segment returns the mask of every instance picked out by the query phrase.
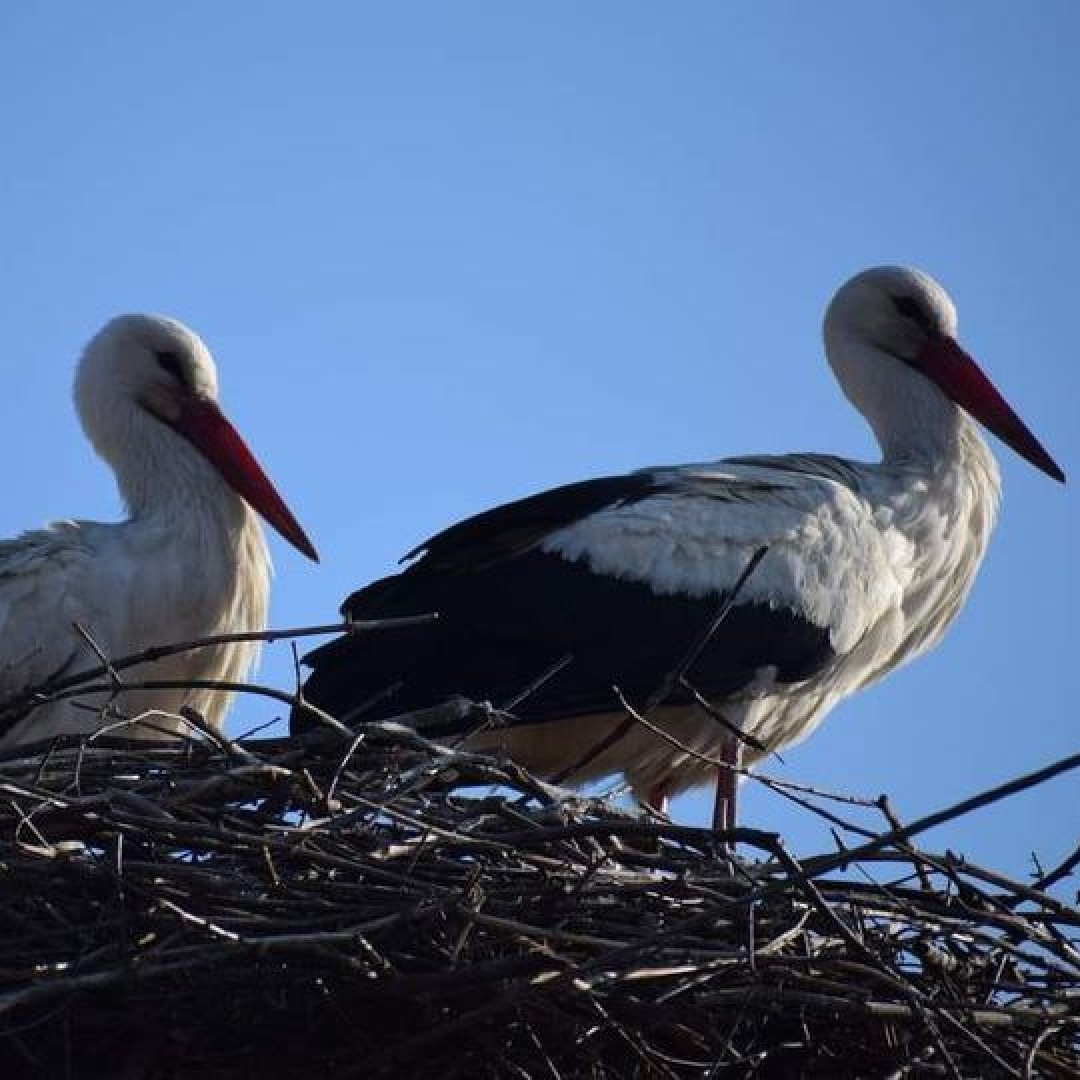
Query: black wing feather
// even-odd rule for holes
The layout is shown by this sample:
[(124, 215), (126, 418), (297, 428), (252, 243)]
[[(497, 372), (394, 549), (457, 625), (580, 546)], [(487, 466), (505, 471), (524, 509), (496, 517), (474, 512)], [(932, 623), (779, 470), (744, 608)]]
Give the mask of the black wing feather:
[(524, 551), (551, 533), (603, 509), (630, 504), (673, 489), (657, 480), (651, 471), (596, 478), (565, 485), (499, 506), (466, 519), (442, 531), (405, 555), (402, 562), (421, 556), (429, 569), (474, 569)]
[[(514, 709), (524, 723), (618, 710), (616, 686), (634, 703), (645, 703), (685, 659), (726, 600), (723, 591), (701, 596), (658, 594), (646, 583), (594, 572), (584, 561), (571, 561), (538, 547), (548, 534), (606, 508), (633, 503), (657, 494), (681, 490), (673, 473), (649, 470), (567, 485), (489, 510), (450, 527), (408, 554), (419, 559), (401, 573), (372, 583), (347, 599), (342, 611), (358, 620), (438, 612), (438, 621), (420, 627), (338, 638), (306, 658), (314, 672), (305, 686), (306, 700), (340, 717), (376, 699), (363, 716), (371, 720), (436, 705), (455, 695), (503, 706), (568, 656), (555, 674)], [(772, 668), (779, 683), (801, 682), (834, 658), (828, 631), (790, 610), (759, 603), (741, 603), (728, 614), (687, 673), (688, 681), (716, 702), (744, 690), (764, 668)], [(703, 494), (732, 498), (728, 484), (709, 481)], [(677, 687), (668, 702), (689, 701), (688, 692)], [(293, 731), (306, 727), (306, 714), (295, 714)]]
[[(642, 705), (685, 658), (716, 615), (725, 595), (658, 595), (647, 584), (596, 573), (585, 563), (535, 549), (470, 570), (433, 570), (420, 563), (401, 574), (372, 584), (349, 599), (350, 614), (359, 620), (437, 611), (439, 621), (422, 627), (340, 638), (310, 655), (313, 673), (304, 690), (308, 701), (340, 717), (394, 687), (364, 717), (372, 720), (442, 703), (455, 695), (503, 706), (567, 655), (571, 660), (513, 711), (523, 723), (617, 711), (616, 685), (631, 701)], [(827, 630), (790, 611), (757, 602), (735, 605), (686, 675), (690, 683), (715, 702), (739, 693), (767, 666), (775, 669), (778, 682), (798, 682), (819, 670), (834, 657)], [(689, 694), (677, 687), (667, 702), (687, 703)], [(296, 715), (293, 730), (303, 730), (303, 716)]]

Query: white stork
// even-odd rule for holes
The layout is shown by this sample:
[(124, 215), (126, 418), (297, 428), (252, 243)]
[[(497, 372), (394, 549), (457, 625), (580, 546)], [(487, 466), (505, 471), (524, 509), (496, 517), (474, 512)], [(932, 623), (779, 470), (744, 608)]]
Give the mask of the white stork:
[[(78, 366), (74, 396), (84, 431), (100, 456), (112, 467), (130, 517), (119, 525), (65, 520), (0, 543), (0, 702), (8, 701), (51, 678), (94, 665), (96, 659), (82, 630), (110, 659), (132, 654), (149, 646), (265, 627), (271, 565), (256, 510), (302, 553), (318, 559), (310, 541), (219, 406), (216, 368), (208, 349), (193, 332), (170, 318), (129, 314), (112, 320), (89, 342)], [(241, 643), (188, 652), (124, 672), (127, 680), (239, 680), (257, 657), (257, 644)], [(152, 726), (123, 729), (127, 736), (180, 729), (179, 707), (196, 708), (212, 725), (220, 726), (229, 698), (210, 689), (124, 692), (115, 705), (128, 716), (147, 714)], [(40, 705), (7, 717), (0, 749), (58, 734), (89, 732), (102, 727), (102, 716), (84, 700)]]
[[(829, 306), (823, 327), (827, 357), (845, 394), (869, 421), (883, 452), (879, 465), (817, 454), (737, 457), (709, 463), (657, 468), (569, 485), (494, 509), (449, 528), (409, 554), (420, 557), (402, 573), (359, 590), (342, 608), (355, 619), (438, 611), (436, 624), (392, 635), (341, 638), (312, 653), (307, 699), (347, 720), (391, 716), (458, 696), (504, 705), (547, 670), (555, 673), (512, 709), (519, 722), (481, 735), (472, 745), (498, 749), (537, 773), (583, 781), (621, 771), (638, 797), (653, 802), (703, 782), (714, 773), (703, 757), (734, 762), (736, 741), (716, 713), (756, 742), (744, 748), (747, 763), (809, 735), (836, 702), (935, 645), (961, 607), (986, 548), (998, 505), (999, 473), (994, 459), (970, 418), (974, 417), (1031, 463), (1061, 482), (1065, 475), (956, 341), (956, 310), (944, 290), (926, 274), (907, 268), (883, 267), (861, 272), (840, 289)], [(650, 715), (683, 749), (637, 723), (627, 729), (618, 693), (641, 710), (692, 654), (685, 681), (713, 707), (705, 709), (679, 680)], [(756, 550), (768, 550), (703, 648), (701, 639)], [(723, 769), (718, 818), (733, 822), (733, 771)]]

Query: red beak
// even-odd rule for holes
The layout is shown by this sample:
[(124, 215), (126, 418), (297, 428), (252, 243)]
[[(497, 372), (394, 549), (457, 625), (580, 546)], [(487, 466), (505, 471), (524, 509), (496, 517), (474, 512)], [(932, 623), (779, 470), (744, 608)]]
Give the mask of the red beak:
[(214, 402), (204, 399), (195, 398), (188, 400), (170, 426), (190, 442), (210, 461), (233, 490), (238, 494), (290, 543), (313, 561), (318, 562), (318, 555), (310, 540), (269, 479), (240, 435)]
[(970, 356), (948, 335), (940, 335), (929, 340), (920, 353), (916, 363), (920, 370), (933, 381), (955, 402), (1020, 455), (1039, 469), (1060, 482), (1065, 482), (1065, 475), (1034, 435), (1017, 415)]

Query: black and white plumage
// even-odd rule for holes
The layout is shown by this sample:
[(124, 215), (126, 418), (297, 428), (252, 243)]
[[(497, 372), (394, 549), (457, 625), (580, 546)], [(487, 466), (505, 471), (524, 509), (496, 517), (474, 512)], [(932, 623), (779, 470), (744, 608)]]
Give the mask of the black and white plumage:
[[(480, 514), (448, 529), (412, 552), (407, 570), (355, 592), (342, 609), (357, 620), (438, 611), (436, 624), (382, 635), (341, 638), (314, 652), (305, 695), (314, 704), (351, 720), (391, 716), (461, 696), (502, 706), (555, 664), (564, 666), (513, 710), (521, 723), (478, 736), (473, 745), (500, 750), (541, 774), (560, 775), (590, 755), (626, 719), (614, 687), (636, 706), (644, 705), (698, 640), (758, 548), (768, 552), (738, 594), (735, 605), (687, 672), (687, 681), (760, 746), (744, 750), (747, 763), (810, 734), (834, 703), (935, 645), (964, 601), (988, 542), (998, 504), (1000, 475), (969, 413), (1043, 471), (1063, 481), (1060, 469), (955, 341), (956, 311), (941, 286), (917, 270), (888, 267), (864, 271), (841, 288), (829, 306), (824, 328), (827, 356), (845, 393), (871, 424), (883, 451), (880, 465), (815, 454), (731, 458), (712, 463), (657, 468), (565, 486)], [(677, 792), (709, 779), (709, 765), (636, 724), (571, 777), (581, 781), (621, 771), (640, 798)], [(730, 759), (731, 735), (678, 685), (651, 718), (693, 752)]]

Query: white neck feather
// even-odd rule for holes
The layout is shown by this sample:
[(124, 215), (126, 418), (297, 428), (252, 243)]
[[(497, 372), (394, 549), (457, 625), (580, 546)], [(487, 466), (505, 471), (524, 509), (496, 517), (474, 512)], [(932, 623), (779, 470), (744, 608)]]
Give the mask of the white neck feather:
[[(225, 611), (236, 599), (244, 609), (245, 630), (264, 626), (271, 568), (263, 530), (252, 508), (229, 487), (214, 467), (189, 443), (139, 406), (104, 398), (100, 402), (105, 408), (88, 413), (85, 400), (80, 410), (86, 430), (97, 451), (114, 470), (120, 493), (129, 512), (133, 540), (144, 533), (155, 547), (164, 542), (178, 553), (171, 561), (198, 576), (206, 597), (204, 605), (208, 614), (220, 605)], [(159, 575), (163, 565), (156, 559)]]
[(132, 406), (128, 420), (120, 433), (113, 429), (109, 454), (104, 456), (114, 470), (120, 492), (132, 517), (166, 517), (180, 519), (208, 512), (215, 514), (225, 524), (241, 525), (247, 505), (225, 482), (213, 465), (193, 446), (140, 407)]
[(934, 465), (956, 459), (962, 450), (962, 432), (969, 424), (962, 411), (931, 381), (893, 355), (862, 339), (839, 331), (826, 329), (826, 346), (829, 362), (844, 393), (869, 422), (882, 451), (884, 465), (919, 463)]
[[(170, 629), (165, 637), (201, 637), (220, 633), (263, 629), (267, 622), (271, 565), (263, 530), (254, 511), (236, 494), (193, 446), (135, 406), (124, 428), (125, 447), (114, 435), (110, 461), (131, 519), (120, 528), (131, 548), (141, 553), (138, 589), (169, 609)], [(258, 645), (246, 644), (199, 650), (186, 659), (180, 676), (238, 681), (245, 677), (258, 656)], [(230, 698), (222, 693), (182, 693), (174, 695), (197, 708), (213, 725), (220, 726)], [(142, 707), (166, 707), (164, 694), (142, 703)], [(148, 626), (140, 637), (152, 636)]]
[(826, 345), (829, 361), (846, 396), (862, 413), (873, 430), (882, 451), (879, 498), (895, 512), (895, 520), (915, 537), (923, 527), (935, 531), (933, 520), (938, 514), (948, 524), (941, 533), (949, 542), (934, 545), (944, 557), (971, 558), (966, 573), (968, 583), (984, 551), (996, 518), (1000, 495), (1000, 474), (995, 458), (973, 422), (938, 386), (897, 358), (866, 341), (826, 327)]

